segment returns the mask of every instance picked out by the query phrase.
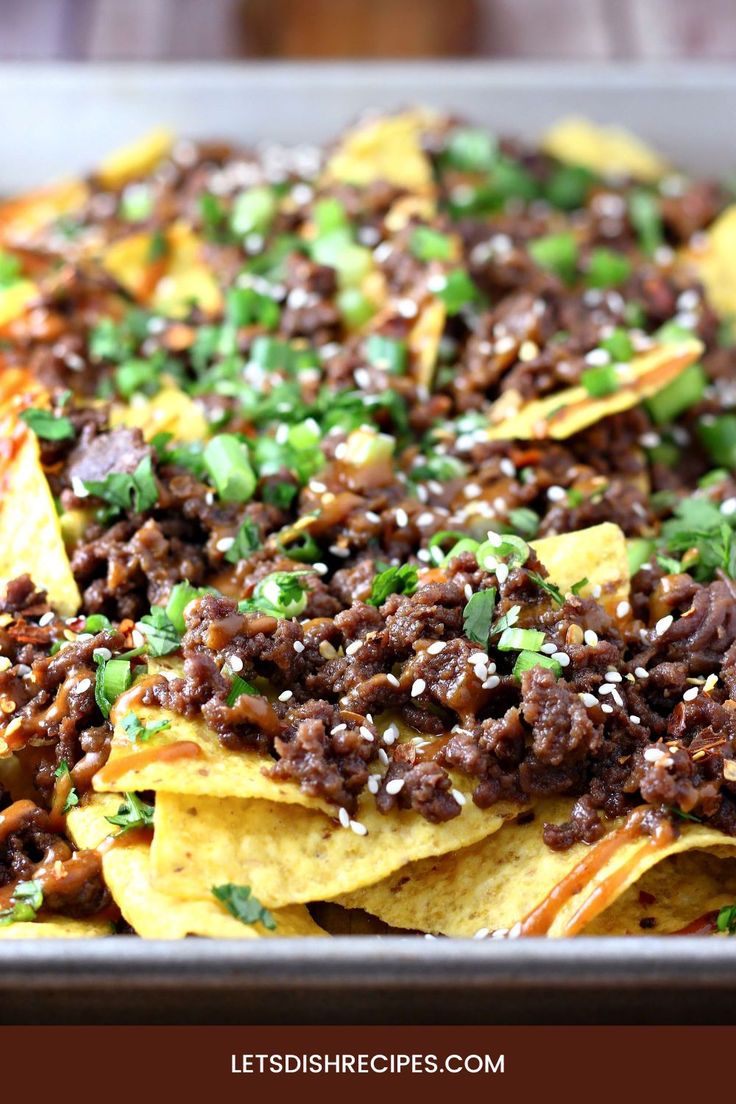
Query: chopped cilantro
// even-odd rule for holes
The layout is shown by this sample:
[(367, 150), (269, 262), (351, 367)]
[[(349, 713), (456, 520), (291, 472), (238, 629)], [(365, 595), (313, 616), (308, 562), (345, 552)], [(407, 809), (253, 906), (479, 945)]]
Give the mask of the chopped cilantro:
[(259, 923), (268, 930), (276, 930), (277, 923), (271, 912), (263, 906), (252, 893), (250, 887), (229, 883), (212, 887), (211, 891), (213, 895), (226, 909), (235, 918), (245, 924), (250, 925)]
[(736, 935), (736, 905), (728, 905), (722, 907), (719, 911), (716, 920), (716, 925), (717, 931), (731, 935)]
[(409, 564), (397, 566), (391, 566), (375, 575), (372, 584), (370, 596), (366, 603), (379, 608), (392, 593), (411, 595), (416, 591), (418, 583), (418, 572), (416, 566)]
[(98, 655), (94, 657), (97, 665), (95, 684), (95, 700), (101, 712), (105, 718), (109, 717), (113, 704), (122, 693), (130, 687), (132, 680), (131, 664), (129, 660), (118, 658), (110, 660)]
[(497, 594), (495, 586), (473, 593), (463, 610), (463, 630), (466, 637), (473, 642), (480, 644), (483, 648), (487, 648), (490, 635)]
[(36, 920), (37, 914), (43, 904), (43, 892), (42, 883), (37, 879), (18, 883), (13, 890), (11, 906), (0, 911), (0, 926), (6, 926), (19, 922), (32, 922)]
[(583, 577), (572, 584), (570, 589), (572, 594), (576, 596), (580, 594), (584, 587), (588, 585), (589, 581), (588, 577)]
[(143, 616), (137, 626), (147, 639), (147, 649), (149, 654), (154, 657), (160, 657), (171, 653), (179, 649), (181, 638), (180, 634), (163, 607), (153, 605), (150, 614)]
[(133, 742), (148, 740), (151, 736), (160, 731), (170, 728), (171, 723), (169, 719), (165, 719), (144, 724), (136, 714), (131, 711), (121, 720), (122, 727), (129, 739)]
[(722, 514), (717, 505), (707, 498), (691, 497), (681, 501), (674, 509), (674, 516), (663, 524), (658, 552), (666, 555), (687, 553), (688, 570), (698, 582), (708, 582), (719, 569), (732, 578), (736, 578), (736, 546), (732, 524), (733, 519)]
[(40, 438), (46, 440), (64, 440), (73, 438), (76, 433), (70, 420), (63, 416), (58, 416), (48, 410), (37, 408), (29, 408), (20, 413), (21, 420)]
[(154, 506), (158, 500), (158, 490), (152, 467), (151, 456), (146, 456), (137, 466), (133, 474), (110, 472), (103, 481), (85, 481), (84, 485), (91, 495), (101, 499), (110, 505), (113, 515), (118, 512), (131, 510), (135, 513), (142, 513)]
[(14, 284), (19, 282), (22, 278), (21, 266), (19, 258), (12, 254), (5, 251), (0, 251), (0, 288), (4, 289)]
[(124, 795), (124, 800), (119, 807), (116, 815), (105, 818), (108, 822), (121, 828), (119, 834), (132, 829), (153, 826), (154, 807), (144, 802), (134, 793), (129, 792)]
[(236, 564), (242, 559), (246, 559), (261, 547), (260, 530), (251, 517), (245, 517), (237, 533), (233, 544), (227, 551), (224, 558), (228, 563)]
[(57, 781), (68, 777), (70, 783), (68, 792), (63, 806), (62, 813), (65, 814), (72, 808), (77, 806), (79, 802), (79, 798), (75, 788), (71, 783), (71, 773), (67, 761), (63, 758), (54, 772), (54, 776)]
[(555, 604), (559, 606), (563, 605), (565, 600), (563, 594), (557, 586), (547, 579), (535, 572), (529, 571), (529, 577), (545, 592), (550, 596)]

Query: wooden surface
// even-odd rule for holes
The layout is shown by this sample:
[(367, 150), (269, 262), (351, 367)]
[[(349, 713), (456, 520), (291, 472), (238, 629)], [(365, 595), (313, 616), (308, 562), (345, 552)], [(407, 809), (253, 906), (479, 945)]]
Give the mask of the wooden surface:
[(683, 57), (727, 59), (736, 57), (736, 0), (0, 0), (0, 59), (80, 59), (103, 60), (231, 59), (242, 57), (420, 57), (465, 56), (602, 59), (613, 58), (672, 58)]

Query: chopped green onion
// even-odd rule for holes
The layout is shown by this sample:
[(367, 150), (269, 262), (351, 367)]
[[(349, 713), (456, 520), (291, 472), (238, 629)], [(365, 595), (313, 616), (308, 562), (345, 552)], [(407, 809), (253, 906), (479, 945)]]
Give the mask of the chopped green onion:
[(707, 378), (703, 369), (699, 364), (692, 364), (683, 370), (679, 376), (647, 400), (645, 405), (654, 422), (658, 424), (670, 422), (702, 399), (707, 385)]
[(539, 652), (545, 638), (544, 631), (514, 628), (506, 628), (495, 646), (502, 651), (520, 651)]
[(632, 269), (630, 261), (623, 254), (604, 247), (599, 247), (591, 251), (586, 273), (586, 282), (589, 287), (596, 288), (610, 288), (618, 286), (630, 276)]
[[(481, 544), (476, 551), (476, 556), (479, 567), (485, 570), (494, 570), (495, 564), (502, 560), (519, 565), (525, 563), (529, 556), (530, 550), (526, 541), (513, 534), (497, 534)], [(493, 562), (493, 566), (486, 566), (489, 560)]]
[[(278, 303), (272, 298), (257, 291), (250, 287), (231, 287), (226, 294), (226, 318), (231, 327), (237, 329), (254, 324), (264, 325), (267, 329), (275, 329), (278, 325), (281, 313)], [(220, 342), (223, 336), (221, 332)]]
[(633, 227), (637, 234), (641, 249), (648, 256), (652, 256), (664, 244), (664, 235), (658, 197), (640, 188), (631, 193), (628, 204), (629, 218)]
[(413, 256), (419, 260), (426, 262), (434, 260), (451, 260), (454, 250), (454, 243), (452, 237), (430, 227), (421, 225), (413, 228), (409, 240), (409, 249)]
[(435, 293), (445, 304), (448, 314), (452, 316), (458, 313), (465, 307), (480, 300), (480, 292), (468, 273), (461, 269), (450, 271), (446, 276), (444, 286)]
[(510, 511), (508, 517), (509, 523), (513, 530), (520, 534), (524, 539), (531, 540), (536, 536), (540, 525), (540, 520), (537, 514), (532, 509), (525, 507), (520, 507)]
[(128, 399), (137, 392), (144, 391), (148, 385), (156, 381), (156, 370), (154, 365), (149, 361), (141, 359), (134, 359), (123, 362), (116, 368), (114, 377), (116, 389), (122, 397)]
[(578, 246), (574, 235), (567, 230), (559, 233), (542, 236), (528, 243), (528, 249), (529, 253), (538, 266), (544, 269), (555, 273), (567, 284), (574, 283), (578, 258)]
[(353, 242), (348, 231), (340, 229), (331, 232), (313, 242), (311, 248), (312, 257), (317, 263), (329, 266), (336, 270), (341, 288), (359, 286), (374, 266), (372, 251)]
[(442, 566), (446, 566), (450, 561), (465, 552), (470, 552), (476, 555), (480, 546), (478, 541), (467, 537), (458, 541), (447, 553), (442, 562)]
[(227, 502), (246, 502), (251, 498), (255, 489), (257, 480), (249, 461), (248, 447), (236, 436), (229, 434), (221, 434), (211, 439), (204, 450), (203, 457), (205, 466), (215, 486), (220, 499)]
[(56, 415), (50, 411), (38, 408), (29, 408), (21, 412), (19, 417), (40, 439), (49, 440), (66, 440), (75, 437), (74, 426), (68, 418)]
[(367, 298), (359, 288), (353, 287), (347, 287), (340, 291), (337, 297), (337, 304), (341, 314), (348, 326), (355, 328), (359, 328), (369, 321), (376, 311), (374, 304)]
[(196, 588), (186, 581), (174, 585), (172, 589), (165, 610), (166, 615), (179, 633), (183, 634), (186, 628), (184, 614), (186, 608), (194, 599), (202, 596), (206, 591), (202, 588)]
[(655, 549), (655, 541), (647, 538), (634, 538), (626, 541), (629, 572), (630, 576), (635, 575), (646, 562), (648, 562)]
[(349, 220), (344, 206), (336, 197), (327, 197), (316, 201), (311, 212), (317, 231), (317, 237), (321, 237), (337, 229), (343, 229), (349, 226)]
[(258, 691), (247, 681), (237, 674), (235, 674), (232, 681), (231, 686), (226, 699), (227, 706), (232, 707), (243, 694), (252, 695), (257, 695)]
[(455, 547), (458, 541), (465, 539), (461, 531), (454, 530), (441, 530), (436, 533), (429, 539), (427, 547), (430, 554), (430, 559), (436, 564), (440, 564), (445, 557), (443, 548), (447, 545), (448, 541), (452, 541), (451, 549)]
[(535, 667), (543, 667), (552, 670), (558, 679), (562, 672), (562, 667), (557, 661), (548, 656), (530, 651), (522, 651), (519, 654), (514, 665), (512, 673), (514, 678), (520, 681), (523, 673)]
[(308, 602), (308, 586), (302, 579), (308, 572), (288, 572), (283, 571), (271, 573), (259, 581), (254, 592), (254, 600), (263, 602), (280, 616), (291, 618), (300, 616), (304, 611)]
[(23, 278), (21, 264), (19, 258), (12, 254), (0, 249), (0, 288), (6, 288), (17, 283)]
[(6, 926), (20, 922), (33, 922), (43, 904), (43, 883), (39, 880), (31, 880), (17, 883), (12, 892), (10, 907), (0, 910), (0, 926)]
[(266, 186), (256, 186), (237, 196), (234, 202), (230, 218), (230, 224), (234, 233), (240, 236), (244, 236), (253, 233), (264, 234), (269, 228), (277, 210), (277, 199), (273, 189)]
[(675, 344), (685, 342), (692, 342), (693, 338), (693, 331), (671, 318), (656, 330), (653, 336), (659, 343), (668, 344)]
[(581, 375), (581, 384), (591, 397), (603, 397), (616, 392), (619, 388), (619, 377), (614, 365), (609, 364), (585, 369)]
[(154, 198), (150, 186), (144, 183), (135, 183), (127, 186), (121, 195), (119, 210), (121, 217), (128, 221), (134, 222), (146, 220), (151, 216), (154, 204)]
[(460, 127), (452, 131), (448, 138), (444, 151), (444, 158), (449, 166), (463, 172), (486, 172), (492, 168), (498, 153), (498, 144), (494, 136), (483, 130), (467, 127)]
[(401, 375), (405, 373), (407, 366), (407, 347), (405, 342), (376, 333), (368, 335), (364, 343), (365, 355), (370, 364), (396, 375)]
[(700, 418), (698, 426), (698, 433), (703, 444), (714, 463), (723, 466), (732, 470), (736, 469), (736, 415), (730, 413)]
[(574, 210), (583, 206), (595, 178), (591, 172), (581, 166), (571, 165), (561, 165), (554, 170), (544, 187), (545, 198), (553, 205), (564, 210)]
[(101, 658), (96, 658), (97, 668), (95, 683), (95, 700), (101, 712), (105, 718), (109, 717), (112, 706), (119, 696), (130, 687), (132, 680), (131, 662), (127, 660), (117, 659), (106, 660)]
[(600, 340), (599, 347), (609, 353), (613, 360), (620, 363), (628, 362), (633, 358), (635, 350), (632, 340), (628, 332), (623, 327), (616, 327), (609, 335)]

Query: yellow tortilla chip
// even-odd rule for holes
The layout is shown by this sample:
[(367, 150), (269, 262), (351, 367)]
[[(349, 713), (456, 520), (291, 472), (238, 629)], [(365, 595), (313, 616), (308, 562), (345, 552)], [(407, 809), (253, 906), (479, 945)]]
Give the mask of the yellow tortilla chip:
[(688, 247), (680, 256), (694, 267), (707, 292), (708, 298), (715, 310), (724, 315), (736, 313), (736, 203), (725, 209), (710, 227), (703, 237), (702, 245)]
[(433, 115), (423, 111), (411, 111), (362, 123), (346, 134), (327, 163), (326, 180), (362, 186), (381, 180), (418, 194), (426, 194), (434, 191), (431, 165), (421, 146), (421, 134), (432, 123)]
[(39, 297), (39, 289), (32, 280), (22, 279), (0, 290), (0, 326), (3, 326), (22, 315), (30, 304)]
[(497, 831), (504, 824), (503, 817), (518, 813), (518, 806), (481, 811), (469, 799), (458, 817), (441, 824), (432, 824), (412, 810), (396, 810), (386, 815), (379, 813), (372, 795), (364, 794), (355, 819), (367, 832), (362, 836), (322, 813), (271, 802), (182, 796), (178, 794), (158, 793), (152, 863), (155, 884), (170, 894), (187, 898), (204, 896), (212, 883), (231, 882), (250, 885), (259, 900), (270, 907), (329, 898), (375, 882), (411, 861), (462, 847)]
[(363, 909), (395, 927), (457, 937), (472, 937), (480, 932), (506, 930), (521, 920), (539, 899), (549, 892), (589, 849), (580, 843), (566, 852), (552, 851), (543, 842), (541, 836), (544, 821), (561, 822), (569, 818), (571, 802), (565, 799), (538, 803), (534, 807), (534, 819), (524, 823), (508, 821), (502, 830), (469, 847), (406, 866), (382, 881), (338, 898), (343, 907)]
[(157, 395), (150, 399), (142, 395), (134, 395), (128, 404), (116, 403), (111, 407), (110, 422), (112, 427), (123, 425), (141, 430), (145, 438), (150, 441), (156, 434), (163, 432), (171, 433), (175, 440), (188, 443), (203, 440), (208, 436), (209, 428), (204, 414), (200, 408), (186, 393), (174, 386), (166, 386)]
[(152, 171), (170, 152), (173, 145), (173, 134), (164, 128), (157, 128), (134, 142), (108, 155), (98, 166), (96, 176), (105, 188), (115, 189)]
[(565, 594), (582, 579), (587, 578), (588, 583), (578, 591), (584, 597), (595, 595), (597, 601), (613, 615), (619, 602), (628, 600), (630, 587), (626, 539), (621, 529), (615, 524), (607, 522), (580, 531), (542, 538), (530, 543), (547, 570), (552, 582)]
[(563, 162), (584, 167), (604, 177), (627, 177), (646, 182), (655, 182), (669, 171), (669, 165), (660, 155), (627, 130), (616, 126), (603, 126), (579, 117), (567, 117), (555, 123), (542, 138), (542, 150)]
[[(169, 712), (140, 706), (135, 699), (136, 687), (117, 701), (113, 714), (115, 729), (108, 762), (92, 781), (97, 792), (167, 790), (183, 794), (265, 799), (270, 801), (303, 805), (313, 808), (328, 808), (325, 804), (306, 796), (296, 784), (271, 779), (263, 771), (273, 762), (254, 750), (232, 751), (223, 747), (216, 734), (202, 720), (190, 720)], [(155, 734), (142, 746), (131, 743), (120, 722), (132, 708), (143, 724), (168, 719), (171, 726)], [(201, 752), (171, 758), (171, 747), (196, 745)]]
[[(202, 900), (176, 900), (159, 891), (150, 880), (149, 843), (132, 838), (129, 842), (122, 838), (120, 842), (105, 850), (102, 859), (105, 881), (124, 917), (141, 937), (155, 939), (175, 939), (193, 936), (242, 939), (297, 936), (321, 936), (325, 934), (312, 920), (305, 908), (298, 906), (282, 910), (274, 915), (277, 927), (272, 931), (259, 923), (254, 925), (245, 924), (234, 917), (211, 895), (211, 885)], [(104, 817), (116, 813), (121, 797), (117, 795), (97, 798), (71, 811), (68, 818), (69, 831), (77, 845), (84, 848), (99, 847), (115, 830)]]
[(46, 477), (41, 466), (37, 438), (22, 423), (14, 421), (5, 426), (3, 455), (0, 459), (0, 584), (27, 572), (37, 585), (47, 591), (51, 605), (65, 617), (77, 612), (81, 599), (69, 562), (63, 540), (59, 519)]
[(82, 939), (108, 936), (115, 933), (110, 921), (90, 919), (85, 920), (56, 916), (40, 917), (36, 922), (22, 922), (0, 927), (0, 940), (5, 939)]
[(446, 308), (443, 302), (439, 299), (428, 302), (421, 310), (408, 336), (408, 346), (414, 365), (414, 373), (418, 383), (425, 388), (431, 388), (441, 339), (444, 331), (446, 319)]
[(83, 207), (89, 196), (89, 188), (82, 180), (70, 179), (14, 198), (0, 204), (0, 240), (20, 243), (28, 240), (41, 230), (62, 216), (74, 213)]
[(490, 440), (516, 439), (533, 440), (548, 438), (565, 439), (607, 417), (631, 408), (660, 391), (674, 380), (701, 355), (704, 346), (694, 339), (658, 347), (636, 357), (628, 364), (621, 367), (619, 389), (613, 393), (602, 397), (592, 397), (583, 386), (575, 386), (525, 404), (517, 391), (507, 391), (494, 405), (491, 411), (491, 425), (488, 434)]

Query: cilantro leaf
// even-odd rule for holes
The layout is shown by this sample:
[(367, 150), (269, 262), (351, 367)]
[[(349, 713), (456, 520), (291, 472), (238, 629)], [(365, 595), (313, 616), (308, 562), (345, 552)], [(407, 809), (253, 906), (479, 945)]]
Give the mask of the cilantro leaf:
[(588, 577), (583, 577), (572, 584), (570, 589), (572, 594), (576, 596), (580, 594), (584, 587), (588, 585), (589, 581)]
[(124, 796), (124, 800), (119, 807), (116, 815), (104, 818), (112, 824), (120, 827), (119, 835), (134, 828), (153, 826), (154, 807), (144, 802), (134, 793), (127, 792)]
[(153, 605), (150, 614), (143, 616), (137, 626), (146, 638), (148, 654), (154, 657), (158, 657), (166, 655), (178, 650), (181, 640), (180, 634), (162, 606)]
[(260, 530), (252, 518), (246, 517), (242, 523), (235, 538), (234, 543), (225, 554), (225, 560), (230, 563), (235, 564), (241, 560), (247, 558), (261, 547)]
[(29, 408), (20, 413), (20, 419), (40, 438), (46, 440), (64, 440), (74, 438), (75, 432), (73, 425), (69, 419), (63, 416), (57, 416), (48, 410), (37, 408)]
[(565, 600), (563, 595), (559, 588), (547, 579), (543, 577), (538, 573), (529, 570), (529, 577), (546, 593), (551, 597), (553, 602), (558, 606), (562, 606)]
[(110, 504), (113, 514), (122, 511), (128, 511), (132, 509), (134, 513), (141, 513), (151, 508), (158, 500), (158, 490), (152, 467), (150, 455), (140, 461), (133, 474), (114, 472), (109, 473), (103, 481), (85, 481), (84, 486), (90, 494)]
[(416, 591), (418, 583), (418, 570), (414, 565), (405, 564), (398, 566), (391, 566), (375, 575), (372, 584), (370, 596), (366, 603), (379, 608), (391, 594), (411, 595)]
[(66, 814), (71, 808), (76, 807), (79, 803), (79, 797), (75, 788), (71, 783), (71, 773), (67, 761), (63, 758), (54, 772), (54, 778), (58, 781), (68, 777), (69, 783), (69, 789), (61, 813)]
[(492, 587), (473, 593), (463, 610), (463, 630), (466, 637), (470, 640), (479, 644), (484, 648), (487, 648), (491, 631), (491, 627), (496, 599), (496, 587)]
[(161, 720), (144, 724), (136, 714), (131, 711), (123, 718), (121, 723), (124, 731), (128, 737), (132, 742), (139, 741), (146, 741), (153, 735), (158, 732), (169, 728), (171, 724), (170, 720), (166, 719)]
[[(722, 514), (717, 504), (708, 499), (693, 496), (678, 503), (674, 510), (674, 516), (662, 525), (660, 553), (668, 555), (690, 553), (686, 558), (687, 569), (698, 582), (709, 582), (719, 570), (732, 578), (736, 578), (736, 547), (732, 525), (734, 521)], [(678, 564), (679, 570), (683, 570), (684, 564)]]
[(231, 707), (235, 704), (239, 697), (244, 694), (253, 695), (258, 695), (257, 689), (244, 679), (236, 674), (233, 678), (231, 686), (226, 699), (226, 704)]
[(716, 921), (717, 930), (732, 935), (736, 935), (736, 905), (723, 906), (719, 911)]
[(502, 632), (516, 624), (518, 620), (521, 610), (520, 605), (514, 605), (491, 626), (490, 635), (493, 636)]
[(36, 879), (18, 883), (13, 890), (11, 906), (0, 911), (0, 926), (6, 926), (18, 922), (31, 922), (36, 920), (38, 912), (43, 904), (43, 892), (42, 883)]
[(211, 891), (213, 895), (226, 909), (231, 915), (243, 923), (249, 925), (260, 923), (267, 929), (272, 931), (277, 929), (277, 923), (271, 912), (263, 906), (252, 893), (249, 886), (240, 886), (230, 883), (212, 887)]

